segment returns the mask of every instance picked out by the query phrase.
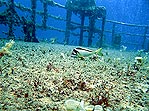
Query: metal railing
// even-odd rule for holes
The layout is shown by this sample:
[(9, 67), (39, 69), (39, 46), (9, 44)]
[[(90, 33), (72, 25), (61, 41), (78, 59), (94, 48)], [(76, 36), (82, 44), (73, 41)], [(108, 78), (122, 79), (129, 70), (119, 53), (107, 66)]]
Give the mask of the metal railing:
[[(139, 25), (126, 23), (110, 20), (106, 20), (106, 23), (110, 23), (112, 24), (112, 28), (109, 30), (108, 31), (105, 27), (104, 33), (111, 33), (111, 37), (113, 38), (115, 34), (127, 35), (132, 36), (136, 36), (143, 37), (142, 48), (148, 50), (149, 52), (149, 39), (148, 41), (149, 35), (149, 26), (147, 25)], [(47, 10), (47, 5), (51, 6), (52, 7), (56, 7), (65, 9), (65, 6), (62, 5), (53, 1), (48, 2), (46, 5), (43, 5), (44, 11), (35, 11), (35, 13), (41, 16), (42, 16), (42, 22), (43, 20), (42, 24), (37, 24), (36, 22), (36, 28), (40, 28), (42, 31), (42, 29), (47, 30), (54, 30), (65, 33), (66, 32), (65, 29), (55, 28), (57, 27), (51, 26), (47, 26), (47, 24), (46, 23), (48, 18), (53, 18), (54, 20), (58, 20), (66, 22), (66, 19), (62, 17), (53, 15), (48, 13)], [(133, 27), (138, 27), (142, 28), (143, 31), (144, 29), (144, 33), (140, 34), (135, 33), (134, 35), (134, 33), (130, 33), (126, 32), (117, 31), (116, 32), (115, 27), (118, 25)], [(21, 4), (18, 4), (14, 2), (14, 7), (24, 12), (27, 11), (25, 12), (33, 13), (32, 8), (26, 7)], [(4, 0), (1, 0), (0, 2), (0, 6), (4, 6), (9, 7), (9, 0), (8, 2)], [(71, 22), (72, 26), (73, 24), (79, 27), (81, 23)], [(5, 22), (7, 24), (11, 21), (0, 21), (1, 25), (2, 24)], [(72, 32), (70, 33), (74, 35), (72, 36), (78, 36), (79, 34), (74, 33), (76, 32)], [(133, 41), (128, 41), (128, 43), (133, 45), (134, 44)], [(45, 3), (44, 0), (40, 0), (43, 4)], [(136, 43), (135, 43), (137, 45), (141, 45)], [(20, 20), (20, 24), (22, 24), (21, 22)], [(99, 20), (100, 22), (100, 19)], [(9, 29), (10, 31), (10, 28)]]

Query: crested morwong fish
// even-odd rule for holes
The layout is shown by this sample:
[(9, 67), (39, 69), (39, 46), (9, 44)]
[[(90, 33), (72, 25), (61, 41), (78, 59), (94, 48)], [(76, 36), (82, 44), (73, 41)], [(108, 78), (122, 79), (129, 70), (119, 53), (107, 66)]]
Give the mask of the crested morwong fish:
[(94, 51), (95, 50), (91, 50), (86, 48), (80, 47), (76, 47), (78, 48), (74, 48), (72, 52), (71, 57), (74, 57), (84, 59), (86, 57), (88, 57), (92, 55), (96, 55), (103, 56), (103, 53), (101, 52), (102, 50), (102, 48), (100, 48)]

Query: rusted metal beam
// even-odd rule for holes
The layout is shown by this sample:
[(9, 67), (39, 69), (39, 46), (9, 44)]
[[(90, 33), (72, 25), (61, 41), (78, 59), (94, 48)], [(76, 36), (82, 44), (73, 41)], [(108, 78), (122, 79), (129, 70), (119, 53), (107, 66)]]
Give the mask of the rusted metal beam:
[(79, 45), (82, 46), (83, 44), (83, 37), (84, 27), (83, 29), (84, 25), (84, 23), (85, 17), (83, 13), (81, 16), (81, 22), (80, 35)]
[(66, 22), (66, 30), (65, 35), (64, 44), (68, 44), (69, 42), (70, 33), (71, 21), (72, 11), (68, 10), (67, 9)]

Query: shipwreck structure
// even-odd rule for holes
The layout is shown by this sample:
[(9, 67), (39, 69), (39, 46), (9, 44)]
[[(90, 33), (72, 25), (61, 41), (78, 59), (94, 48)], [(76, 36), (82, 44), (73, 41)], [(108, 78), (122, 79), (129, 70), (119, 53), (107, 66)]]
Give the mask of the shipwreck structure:
[[(85, 44), (83, 44), (84, 38), (87, 39), (87, 45), (85, 46), (93, 46), (93, 40), (96, 36), (98, 44), (97, 43), (96, 47), (102, 47), (106, 45), (104, 44), (109, 44), (114, 47), (118, 47), (118, 48), (122, 45), (129, 44), (129, 45), (138, 47), (145, 50), (149, 51), (149, 26), (145, 25), (140, 25), (124, 23), (115, 21), (109, 20), (106, 19), (106, 8), (102, 6), (96, 6), (95, 0), (67, 0), (65, 5), (61, 5), (61, 4), (56, 2), (53, 0), (30, 0), (31, 7), (26, 7), (22, 4), (14, 2), (16, 1), (14, 0), (0, 0), (0, 7), (5, 7), (5, 9), (1, 12), (0, 13), (0, 24), (5, 26), (8, 27), (8, 32), (1, 32), (6, 35), (7, 35), (7, 39), (17, 39), (19, 38), (15, 36), (15, 31), (16, 27), (21, 27), (24, 34), (23, 40), (26, 42), (39, 42), (39, 41), (36, 35), (36, 31), (37, 29), (44, 30), (52, 30), (60, 32), (64, 34), (64, 38), (62, 38), (65, 45), (66, 44), (70, 44), (71, 42), (70, 40), (72, 36), (78, 38), (78, 44), (75, 44), (81, 46)], [(54, 7), (66, 10), (66, 14), (65, 18), (58, 15), (58, 16), (48, 13), (48, 8), (51, 8), (49, 7)], [(47, 25), (48, 18), (52, 18), (51, 19), (60, 21), (65, 22), (66, 26), (66, 28), (62, 29), (63, 28), (58, 28), (55, 26), (51, 26)], [(120, 26), (122, 27), (124, 26), (141, 29), (143, 33), (133, 34), (135, 33), (123, 32), (116, 29)], [(18, 10), (24, 13), (30, 13), (29, 19), (24, 16), (18, 14)], [(41, 2), (42, 6), (42, 11), (38, 10), (37, 9), (37, 2)], [(41, 19), (42, 23), (40, 24), (36, 22), (37, 16), (41, 16)], [(73, 16), (72, 15), (80, 19), (80, 22), (74, 20)], [(131, 41), (124, 41), (127, 36), (132, 39), (129, 40)], [(139, 44), (137, 40), (135, 43), (136, 38), (141, 38), (141, 40)], [(110, 29), (106, 27), (106, 25), (111, 26), (111, 28)], [(108, 42), (109, 38), (111, 39), (110, 43)], [(79, 29), (79, 33), (75, 31)], [(88, 22), (88, 25), (85, 24), (85, 22)], [(87, 36), (83, 35), (86, 34), (87, 32)]]
[[(84, 31), (88, 31), (88, 46), (91, 46), (92, 42), (93, 35), (94, 33), (98, 33), (100, 37), (100, 44), (99, 48), (100, 47), (102, 46), (102, 42), (104, 30), (105, 21), (106, 17), (106, 11), (105, 7), (102, 6), (98, 7), (96, 5), (94, 0), (67, 0), (65, 7), (66, 7), (67, 11), (66, 23), (66, 27), (65, 40), (67, 44), (69, 41), (70, 34), (70, 30), (74, 30), (74, 29), (78, 28), (78, 26), (73, 26), (71, 23), (71, 19), (72, 11), (77, 16), (78, 14), (81, 20), (81, 23), (79, 27), (80, 28), (80, 34), (79, 34), (80, 36), (79, 45), (82, 46), (83, 40), (83, 35)], [(98, 18), (102, 18), (102, 24), (101, 29), (97, 29), (95, 26), (95, 20)], [(89, 26), (84, 26), (85, 17), (88, 17), (89, 19)]]

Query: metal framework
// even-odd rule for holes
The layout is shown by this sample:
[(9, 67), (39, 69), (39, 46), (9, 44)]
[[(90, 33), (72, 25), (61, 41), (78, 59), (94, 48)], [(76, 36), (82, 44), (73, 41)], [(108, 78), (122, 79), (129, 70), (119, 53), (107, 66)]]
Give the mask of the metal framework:
[[(118, 45), (120, 45), (121, 41), (121, 35), (126, 35), (143, 37), (143, 41), (141, 45), (143, 49), (145, 49), (149, 52), (149, 26), (145, 25), (140, 25), (124, 23), (115, 21), (109, 20), (106, 19), (106, 10), (105, 8), (101, 6), (99, 7), (95, 4), (94, 0), (67, 0), (66, 5), (64, 6), (51, 0), (30, 0), (31, 2), (31, 8), (29, 7), (25, 7), (21, 4), (19, 4), (15, 3), (15, 0), (7, 0), (9, 1), (4, 0), (0, 0), (0, 7), (2, 6), (6, 6), (6, 10), (0, 13), (0, 24), (3, 24), (9, 27), (9, 31), (4, 33), (8, 36), (8, 39), (18, 39), (16, 38), (15, 37), (14, 30), (16, 26), (19, 26), (23, 28), (24, 34), (24, 41), (31, 42), (39, 42), (36, 37), (35, 32), (36, 32), (36, 28), (40, 28), (42, 30), (55, 30), (60, 32), (65, 33), (64, 44), (69, 44), (69, 40), (71, 36), (71, 35), (80, 37), (79, 38), (79, 45), (82, 45), (83, 41), (83, 37), (86, 37), (82, 34), (86, 31), (88, 32), (88, 46), (92, 46), (92, 40), (94, 36), (94, 33), (97, 33), (99, 36), (99, 45), (96, 47), (102, 47), (104, 43), (103, 39), (106, 38), (103, 36), (107, 33), (111, 33), (112, 43), (113, 46)], [(116, 27), (119, 25), (131, 27), (138, 27), (142, 28), (143, 31), (144, 29), (144, 33), (140, 34), (127, 33), (121, 32), (117, 32)], [(62, 8), (66, 10), (66, 18), (62, 18), (62, 17), (49, 14), (47, 8), (48, 6)], [(49, 18), (53, 18), (53, 20), (58, 20), (66, 22), (66, 29), (62, 29), (51, 26), (47, 26), (47, 19)], [(20, 17), (17, 13), (16, 9), (18, 9), (23, 12), (27, 12), (31, 13), (31, 17), (29, 21), (24, 17)], [(77, 23), (71, 20), (72, 19), (71, 17), (73, 13), (77, 16), (81, 16), (81, 23)], [(37, 11), (36, 8), (36, 2), (39, 1), (43, 4), (43, 11)], [(35, 22), (36, 18), (37, 14), (38, 15), (42, 16), (42, 24), (38, 24)], [(109, 30), (105, 29), (105, 24), (108, 24), (106, 23), (110, 23), (114, 26)], [(85, 17), (88, 17), (89, 21), (89, 26), (84, 26)], [(95, 21), (101, 23), (101, 26), (95, 27)], [(74, 32), (75, 29), (80, 29), (80, 33), (79, 34)], [(81, 7), (82, 5), (80, 4), (86, 4), (86, 6)], [(133, 41), (130, 41), (130, 44), (133, 45)], [(137, 44), (135, 45), (140, 45), (140, 44), (135, 43)]]

